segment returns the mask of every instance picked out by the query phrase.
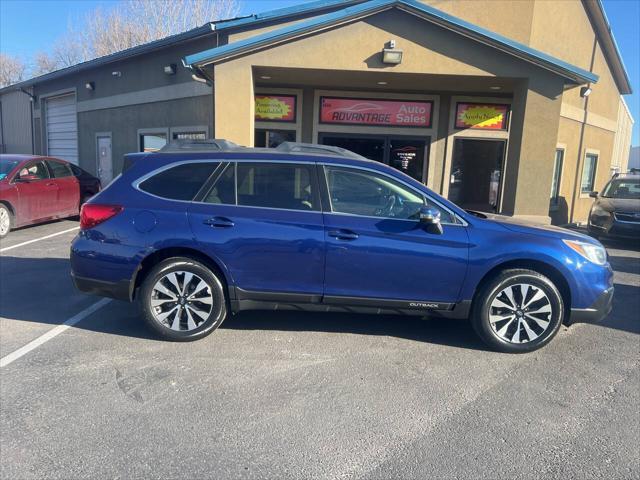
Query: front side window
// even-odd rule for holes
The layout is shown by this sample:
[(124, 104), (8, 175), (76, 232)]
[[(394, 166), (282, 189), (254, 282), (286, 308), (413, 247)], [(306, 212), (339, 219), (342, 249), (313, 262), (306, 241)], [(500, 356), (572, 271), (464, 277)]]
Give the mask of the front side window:
[(156, 196), (173, 200), (191, 201), (196, 195), (215, 170), (219, 164), (216, 162), (193, 162), (175, 166), (162, 171), (141, 182), (139, 186), (141, 190)]
[(54, 178), (62, 178), (72, 176), (71, 169), (65, 164), (60, 162), (52, 161), (46, 161), (52, 173)]
[(20, 180), (27, 181), (34, 181), (39, 180), (51, 178), (50, 177), (49, 173), (43, 161), (39, 162), (30, 164), (20, 170), (16, 178)]
[(295, 210), (319, 210), (319, 199), (316, 184), (314, 180), (313, 171), (314, 166), (284, 163), (250, 163), (238, 162), (236, 168), (237, 199), (238, 205), (260, 207)]
[(586, 154), (583, 169), (581, 183), (581, 194), (588, 194), (593, 191), (594, 187), (596, 171), (597, 167), (598, 156), (595, 154)]
[(553, 174), (552, 181), (550, 199), (551, 205), (555, 206), (558, 205), (560, 190), (561, 175), (563, 166), (564, 150), (560, 149), (557, 149), (555, 155)]
[(331, 203), (332, 212), (372, 217), (390, 218), (408, 220), (418, 220), (421, 207), (426, 205), (438, 209), (441, 213), (441, 222), (446, 223), (455, 223), (453, 216), (447, 211), (442, 209), (412, 189), (385, 175), (354, 169), (326, 166), (325, 170)]

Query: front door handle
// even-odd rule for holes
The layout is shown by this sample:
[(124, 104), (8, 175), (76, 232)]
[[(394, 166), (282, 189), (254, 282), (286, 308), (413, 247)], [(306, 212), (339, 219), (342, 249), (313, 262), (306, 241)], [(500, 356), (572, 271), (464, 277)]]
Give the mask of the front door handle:
[(234, 222), (229, 219), (225, 217), (215, 217), (213, 218), (207, 219), (203, 221), (204, 224), (209, 226), (221, 228), (229, 228), (234, 226)]
[(353, 240), (358, 239), (359, 235), (349, 230), (339, 229), (341, 230), (333, 230), (328, 232), (328, 235), (337, 239), (342, 240)]

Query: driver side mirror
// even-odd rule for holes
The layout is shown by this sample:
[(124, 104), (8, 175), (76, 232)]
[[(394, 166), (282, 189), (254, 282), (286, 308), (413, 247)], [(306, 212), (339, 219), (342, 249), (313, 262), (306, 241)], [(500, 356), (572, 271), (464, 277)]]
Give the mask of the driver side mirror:
[(589, 194), (589, 197), (593, 198), (597, 198), (599, 192), (595, 191), (591, 191)]
[(426, 206), (422, 206), (419, 213), (419, 219), (421, 224), (425, 226), (426, 230), (431, 233), (437, 234), (439, 235), (443, 233), (443, 229), (441, 223), (441, 215), (440, 211), (432, 207)]

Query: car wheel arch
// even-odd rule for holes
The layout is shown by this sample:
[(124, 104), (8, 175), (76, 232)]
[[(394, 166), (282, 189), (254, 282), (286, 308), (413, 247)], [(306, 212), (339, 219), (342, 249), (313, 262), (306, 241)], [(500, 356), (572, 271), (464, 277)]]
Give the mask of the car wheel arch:
[(229, 275), (220, 262), (197, 250), (189, 247), (172, 246), (156, 250), (145, 257), (139, 264), (134, 274), (131, 284), (131, 288), (129, 294), (131, 300), (135, 299), (137, 291), (144, 281), (153, 266), (166, 259), (174, 257), (184, 257), (193, 259), (203, 264), (212, 270), (221, 280), (229, 298), (233, 296), (232, 281)]
[(551, 264), (540, 260), (528, 259), (512, 259), (497, 264), (485, 273), (475, 287), (473, 297), (472, 304), (476, 300), (476, 296), (482, 285), (499, 275), (502, 271), (514, 269), (525, 269), (535, 271), (549, 278), (557, 287), (562, 297), (564, 303), (565, 317), (565, 321), (571, 308), (571, 292), (569, 284), (564, 274), (557, 268)]

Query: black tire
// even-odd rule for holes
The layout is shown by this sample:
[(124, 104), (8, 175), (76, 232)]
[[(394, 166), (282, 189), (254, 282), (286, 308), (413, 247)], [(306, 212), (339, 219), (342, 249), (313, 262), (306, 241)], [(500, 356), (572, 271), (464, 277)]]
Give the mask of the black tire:
[(0, 228), (0, 239), (5, 238), (10, 232), (14, 225), (14, 221), (12, 213), (10, 209), (4, 204), (0, 203), (0, 219), (4, 218), (8, 219), (8, 227), (6, 231), (2, 231), (1, 225)]
[[(139, 291), (138, 300), (143, 316), (148, 326), (163, 339), (171, 341), (192, 341), (200, 339), (210, 334), (221, 325), (227, 314), (227, 301), (224, 284), (218, 276), (203, 264), (190, 258), (180, 257), (175, 257), (164, 260), (153, 267), (143, 282)], [(194, 287), (194, 281), (185, 282), (187, 276), (183, 272), (193, 275), (193, 279), (203, 280), (209, 290), (204, 289), (204, 293), (211, 296), (211, 309), (204, 320), (197, 317), (192, 309), (187, 310), (187, 303), (193, 307), (206, 309), (207, 305), (194, 300), (196, 306), (187, 301), (188, 295), (174, 295), (180, 300), (173, 302), (170, 297), (158, 293), (155, 289), (158, 282), (162, 279), (162, 285), (167, 285), (166, 276), (176, 272), (175, 278), (184, 290)], [(172, 329), (170, 325), (159, 320), (156, 315), (161, 316), (174, 307), (181, 313), (178, 322), (178, 328), (187, 327), (181, 330)], [(196, 328), (188, 330), (187, 321), (187, 315), (199, 322)], [(177, 316), (171, 314), (167, 321), (175, 323)], [(153, 300), (165, 302), (160, 306), (152, 306)], [(169, 283), (168, 289), (175, 294), (176, 289)]]
[[(524, 353), (534, 351), (549, 343), (558, 332), (564, 317), (564, 303), (561, 295), (554, 283), (547, 277), (535, 271), (524, 269), (511, 269), (503, 271), (480, 287), (474, 300), (471, 317), (473, 328), (483, 341), (494, 350), (507, 353)], [(512, 295), (516, 308), (502, 308), (494, 305), (511, 304), (507, 292)], [(536, 301), (531, 300), (539, 295), (538, 290), (542, 291), (545, 296)], [(491, 315), (495, 319), (504, 316), (509, 318), (492, 322)], [(548, 315), (537, 311), (551, 309)], [(523, 291), (527, 299), (522, 299)], [(532, 302), (524, 309), (527, 302)]]

